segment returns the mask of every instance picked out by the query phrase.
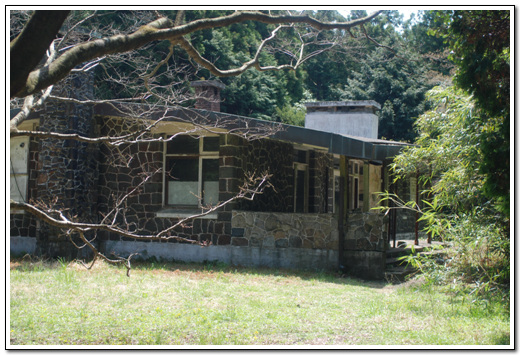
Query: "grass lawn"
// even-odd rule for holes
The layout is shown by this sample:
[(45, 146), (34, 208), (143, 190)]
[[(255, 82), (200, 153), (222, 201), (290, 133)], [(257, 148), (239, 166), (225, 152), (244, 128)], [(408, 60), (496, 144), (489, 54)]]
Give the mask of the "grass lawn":
[(510, 327), (509, 310), (496, 303), (473, 302), (469, 297), (436, 287), (426, 287), (412, 281), (401, 285), (393, 285), (381, 282), (365, 282), (332, 274), (282, 270), (237, 268), (231, 266), (166, 263), (143, 263), (135, 265), (129, 278), (125, 269), (98, 262), (90, 271), (75, 263), (11, 260), (10, 268), (10, 345), (113, 345), (117, 344), (134, 345), (345, 345), (484, 345), (509, 344)]

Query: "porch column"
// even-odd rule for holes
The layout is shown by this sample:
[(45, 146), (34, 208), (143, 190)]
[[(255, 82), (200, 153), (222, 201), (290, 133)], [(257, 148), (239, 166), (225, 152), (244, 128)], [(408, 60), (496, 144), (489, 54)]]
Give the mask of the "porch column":
[(339, 191), (339, 195), (338, 228), (338, 245), (339, 269), (342, 270), (345, 268), (343, 258), (344, 258), (345, 238), (346, 233), (345, 228), (347, 226), (348, 210), (349, 191), (348, 186), (348, 167), (349, 163), (348, 158), (344, 156), (340, 156), (340, 177), (339, 181), (340, 187)]
[(363, 212), (369, 212), (370, 210), (370, 181), (369, 177), (370, 173), (370, 165), (368, 162), (364, 162), (363, 167)]

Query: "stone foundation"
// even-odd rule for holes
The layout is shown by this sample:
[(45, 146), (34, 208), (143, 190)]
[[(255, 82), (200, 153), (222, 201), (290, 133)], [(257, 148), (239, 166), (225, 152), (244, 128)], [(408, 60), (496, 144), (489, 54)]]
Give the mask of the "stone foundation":
[(275, 249), (280, 248), (293, 248), (338, 250), (338, 235), (337, 222), (333, 214), (307, 214), (285, 213), (252, 212), (246, 211), (233, 211), (231, 226), (231, 244), (235, 245)]
[(345, 250), (352, 250), (379, 251), (385, 251), (387, 248), (387, 233), (386, 229), (387, 227), (384, 215), (383, 214), (373, 213), (353, 212), (348, 214), (348, 218), (345, 239)]
[(388, 247), (387, 238), (387, 230), (386, 217), (382, 214), (374, 213), (352, 212), (348, 214), (347, 228), (345, 234), (344, 251), (343, 249), (341, 264), (341, 270), (351, 275), (366, 279), (383, 279), (386, 265), (386, 251)]

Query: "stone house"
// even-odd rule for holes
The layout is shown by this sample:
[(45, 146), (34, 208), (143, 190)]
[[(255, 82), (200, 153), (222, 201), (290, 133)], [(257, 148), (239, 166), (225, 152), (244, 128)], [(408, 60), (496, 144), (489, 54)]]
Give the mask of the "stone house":
[[(201, 211), (203, 205), (224, 201), (237, 193), (247, 173), (270, 173), (272, 187), (250, 201), (238, 200), (177, 229), (179, 236), (209, 244), (204, 247), (188, 243), (140, 241), (100, 232), (96, 237), (99, 248), (107, 254), (127, 255), (137, 252), (140, 256), (191, 262), (217, 261), (233, 264), (289, 268), (341, 269), (364, 278), (377, 279), (383, 277), (390, 236), (413, 231), (410, 227), (371, 209), (379, 205), (378, 193), (390, 188), (387, 166), (405, 144), (377, 139), (379, 104), (373, 101), (323, 102), (307, 104), (306, 127), (283, 125), (220, 112), (220, 82), (204, 81), (193, 84), (200, 98), (193, 109), (163, 108), (169, 117), (153, 128), (154, 136), (167, 136), (184, 131), (169, 142), (151, 142), (120, 146), (118, 150), (131, 159), (120, 164), (107, 144), (22, 137), (11, 138), (11, 198), (21, 200), (40, 200), (60, 206), (79, 218), (96, 222), (109, 212), (120, 196), (128, 195), (124, 208), (129, 228), (142, 227), (139, 233), (151, 234), (170, 226), (178, 220)], [(20, 127), (66, 133), (78, 133), (91, 137), (123, 133), (137, 123), (112, 106), (101, 104), (93, 107), (69, 103), (50, 103), (41, 111), (35, 113)], [(77, 256), (77, 251), (53, 228), (21, 211), (10, 211), (10, 248), (12, 253), (32, 253), (50, 256)], [(92, 90), (85, 78), (77, 75), (64, 88), (72, 98), (92, 98)], [(249, 139), (233, 134), (237, 129), (259, 132), (272, 128), (272, 134)], [(203, 128), (198, 139), (188, 133), (195, 127)], [(160, 118), (158, 114), (139, 119), (148, 122)]]

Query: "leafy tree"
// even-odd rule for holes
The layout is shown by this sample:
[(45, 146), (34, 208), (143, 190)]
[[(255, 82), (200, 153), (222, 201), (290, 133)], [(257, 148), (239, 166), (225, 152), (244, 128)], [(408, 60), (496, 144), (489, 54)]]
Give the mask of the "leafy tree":
[[(472, 284), (476, 290), (487, 295), (508, 287), (510, 246), (507, 230), (508, 221), (495, 212), (496, 200), (488, 198), (483, 194), (485, 177), (479, 169), (482, 152), (482, 143), (486, 138), (486, 133), (494, 123), (482, 118), (487, 114), (475, 104), (474, 100), (461, 89), (436, 87), (428, 93), (434, 109), (420, 116), (415, 124), (419, 134), (414, 146), (408, 148), (396, 158), (392, 167), (397, 178), (413, 176), (419, 171), (422, 194), (426, 199), (425, 206), (422, 210), (413, 202), (405, 203), (404, 207), (419, 209), (422, 220), (426, 222), (426, 231), (433, 236), (454, 243), (447, 262), (441, 270), (438, 264), (432, 262), (426, 276), (445, 282), (461, 281)], [(395, 199), (394, 195), (386, 198)]]
[(420, 38), (428, 38), (427, 32), (418, 30), (417, 27), (424, 28), (424, 24), (420, 22), (412, 28), (405, 27), (402, 34), (397, 28), (403, 24), (398, 13), (394, 12), (385, 13), (386, 18), (381, 18), (366, 26), (373, 33), (383, 38), (382, 44), (394, 48), (399, 48), (399, 55), (383, 48), (374, 48), (367, 52), (365, 61), (349, 72), (347, 82), (342, 87), (335, 90), (338, 98), (342, 100), (374, 100), (382, 105), (380, 115), (379, 136), (395, 140), (413, 141), (416, 135), (413, 129), (413, 121), (427, 109), (425, 98), (425, 92), (445, 79), (436, 66), (428, 62), (428, 58), (415, 51), (415, 43), (420, 42)]
[[(427, 30), (445, 41), (452, 52), (450, 59), (456, 64), (455, 86), (444, 89), (436, 88), (429, 93), (434, 109), (421, 116), (415, 124), (419, 135), (415, 146), (409, 148), (396, 158), (393, 168), (398, 178), (420, 173), (426, 207), (421, 210), (414, 202), (401, 203), (401, 207), (412, 208), (420, 211), (429, 233), (454, 243), (447, 260), (441, 267), (431, 260), (427, 264), (427, 277), (450, 283), (460, 280), (471, 283), (477, 294), (488, 296), (498, 293), (507, 300), (510, 277), (509, 183), (509, 91), (509, 30), (510, 24), (509, 11), (441, 11), (428, 14), (427, 19), (436, 26)], [(396, 196), (386, 196), (392, 200)]]
[(287, 124), (298, 126), (304, 126), (305, 122), (306, 110), (305, 103), (315, 101), (310, 91), (306, 91), (303, 93), (303, 97), (301, 101), (291, 106), (287, 104), (280, 108), (277, 107), (274, 117), (276, 121), (281, 122)]
[(455, 78), (456, 85), (465, 90), (474, 97), (477, 104), (486, 114), (478, 118), (483, 125), (489, 121), (494, 123), (489, 127), (482, 142), (482, 156), (480, 168), (485, 175), (484, 191), (487, 196), (499, 198), (500, 203), (498, 207), (508, 217), (510, 209), (510, 189), (509, 185), (510, 177), (510, 133), (510, 11), (500, 10), (479, 10), (471, 11), (440, 12), (438, 16), (446, 25), (445, 30), (439, 29), (436, 33), (444, 38), (453, 52), (451, 56), (457, 67)]
[[(369, 43), (360, 43), (351, 37), (350, 33), (346, 32), (342, 34), (344, 45), (310, 59), (303, 65), (306, 73), (305, 82), (306, 87), (317, 101), (330, 101), (340, 99), (335, 91), (338, 87), (342, 87), (347, 82), (350, 72), (358, 68), (362, 60), (371, 47)], [(344, 17), (336, 11), (329, 11), (327, 12), (317, 12), (316, 15), (325, 17), (332, 21), (345, 21)], [(351, 16), (348, 20), (363, 17), (367, 13), (363, 11), (356, 16)], [(354, 36), (357, 34), (351, 32)]]

